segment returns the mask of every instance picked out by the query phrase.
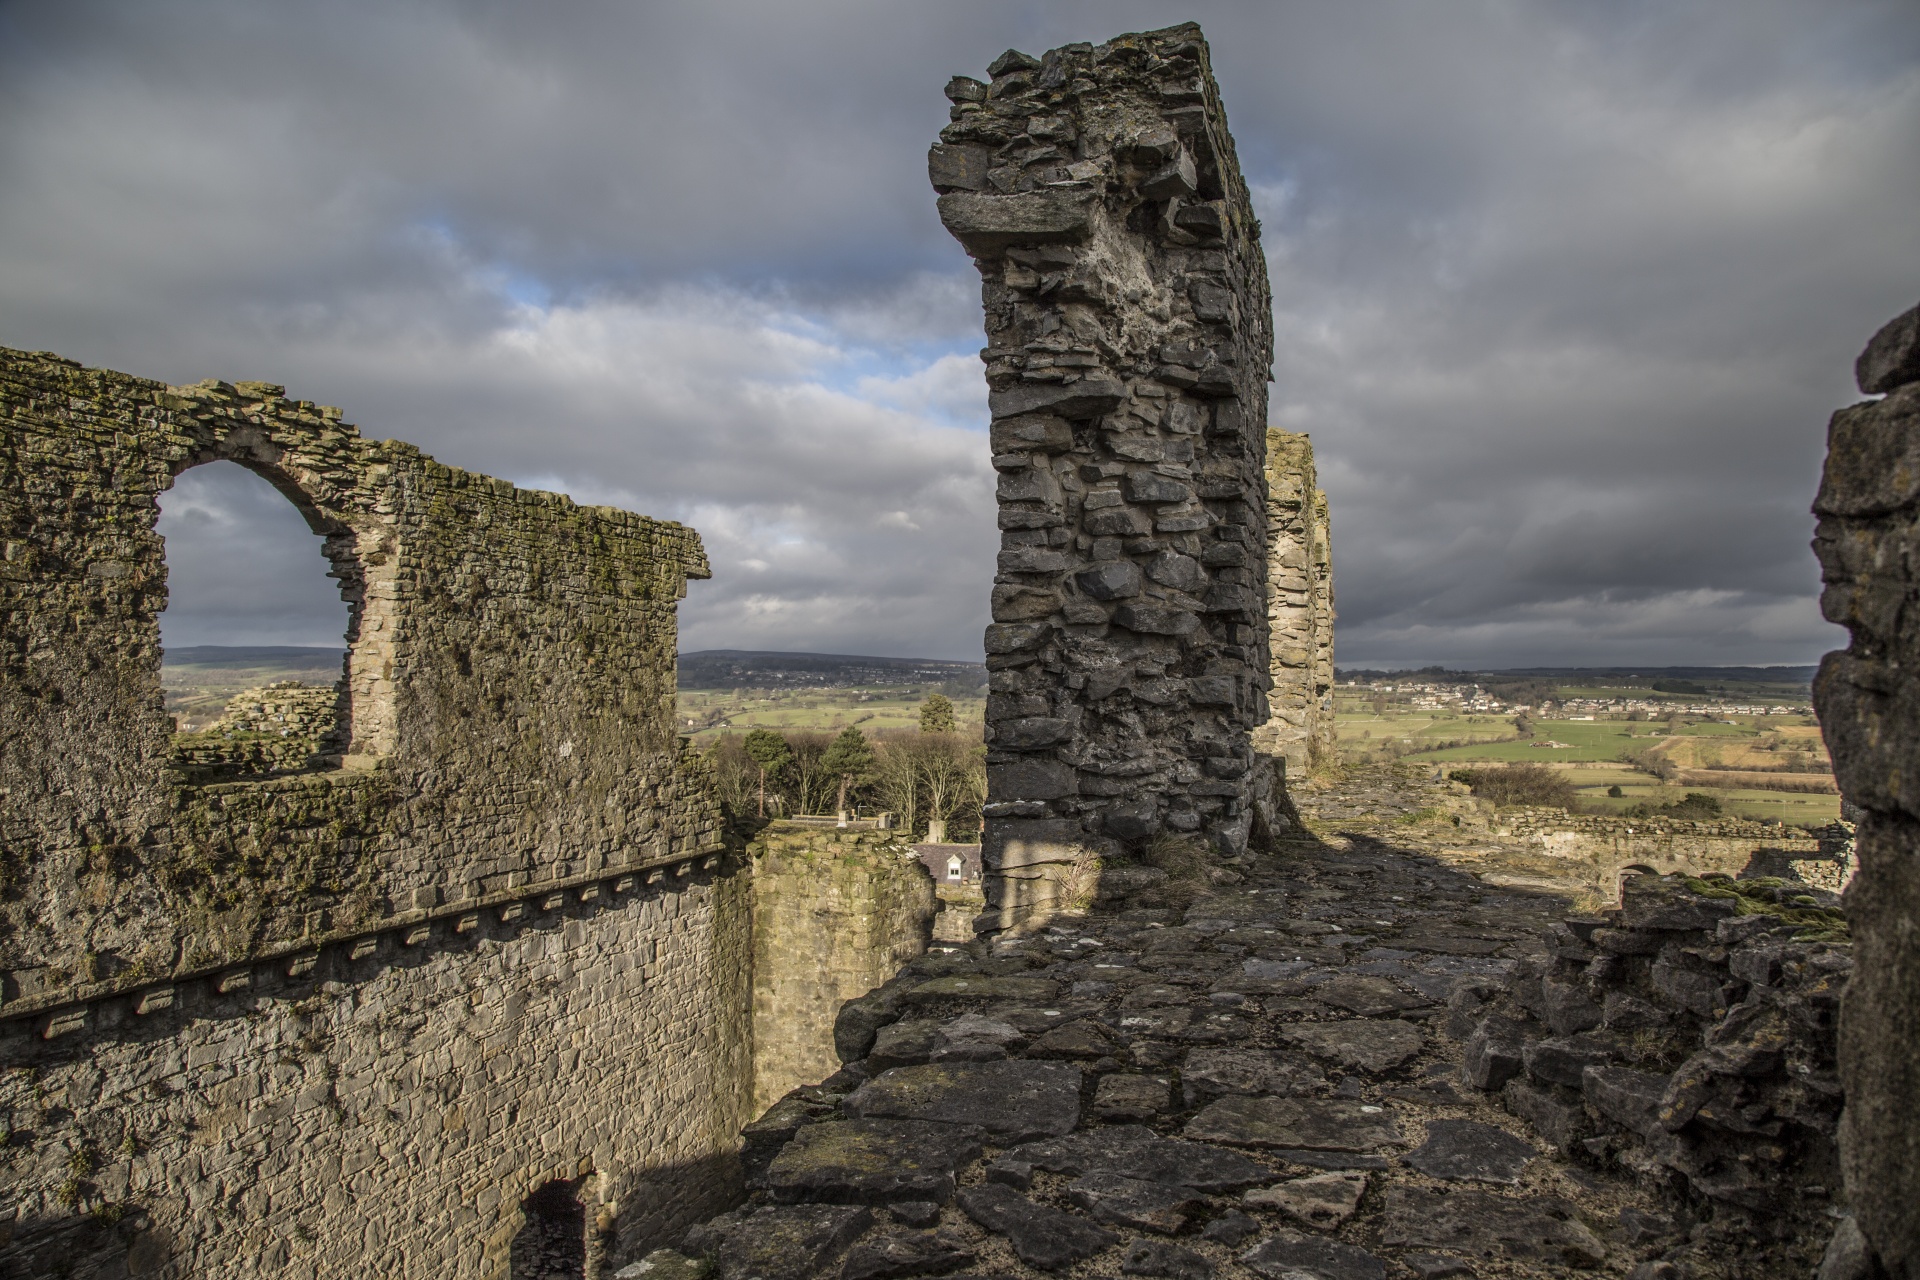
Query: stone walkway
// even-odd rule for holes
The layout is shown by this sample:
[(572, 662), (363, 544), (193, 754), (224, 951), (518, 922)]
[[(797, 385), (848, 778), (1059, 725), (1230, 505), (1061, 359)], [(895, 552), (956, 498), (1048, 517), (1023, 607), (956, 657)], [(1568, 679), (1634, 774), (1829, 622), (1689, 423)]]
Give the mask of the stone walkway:
[(1675, 1220), (1672, 1208), (1626, 1178), (1560, 1158), (1492, 1098), (1460, 1084), (1462, 1018), (1446, 1005), (1461, 980), (1495, 978), (1543, 948), (1542, 933), (1568, 911), (1564, 898), (1489, 884), (1384, 838), (1433, 797), (1378, 770), (1302, 797), (1313, 838), (1252, 858), (1165, 902), (1058, 920), (1033, 937), (929, 955), (842, 1013), (836, 1036), (847, 1067), (822, 1084), (794, 1091), (747, 1131), (751, 1201), (620, 1274), (663, 1280), (710, 1260), (720, 1280), (868, 1279), (925, 1275), (1240, 1277), (1289, 1280), (1467, 1276), (1806, 1277), (1819, 1246), (1760, 1245), (1740, 1230)]

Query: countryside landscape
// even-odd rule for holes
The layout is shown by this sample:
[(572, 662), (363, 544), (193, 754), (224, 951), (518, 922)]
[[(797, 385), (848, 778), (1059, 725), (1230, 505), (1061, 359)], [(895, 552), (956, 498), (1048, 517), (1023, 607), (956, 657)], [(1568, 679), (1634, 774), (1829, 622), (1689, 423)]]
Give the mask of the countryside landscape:
[(773, 4), (289, 5), (276, 0), (23, 0), (0, 9), (0, 1279), (4, 1280), (1920, 1280), (1920, 219), (1920, 14), (1885, 0), (1675, 0), (1655, 6), (1321, 4), (1306, 0)]

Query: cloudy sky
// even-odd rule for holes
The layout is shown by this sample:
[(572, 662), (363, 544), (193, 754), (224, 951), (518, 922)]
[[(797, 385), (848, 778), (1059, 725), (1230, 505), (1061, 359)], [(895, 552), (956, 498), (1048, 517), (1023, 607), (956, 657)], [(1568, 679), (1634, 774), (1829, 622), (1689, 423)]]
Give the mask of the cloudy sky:
[[(1809, 515), (1827, 413), (1853, 399), (1850, 360), (1879, 324), (1920, 299), (1920, 9), (1907, 0), (1138, 2), (482, 0), (0, 0), (0, 342), (173, 381), (264, 379), (345, 411), (367, 434), (408, 439), (449, 463), (695, 525), (716, 567), (682, 607), (683, 645), (977, 658), (995, 545), (975, 273), (937, 223), (922, 157), (946, 117), (941, 85), (1015, 45), (1028, 51), (1196, 18), (1204, 24), (1266, 234), (1278, 332), (1271, 421), (1313, 434), (1333, 512), (1341, 664), (1806, 663), (1841, 637), (1818, 618)], [(164, 504), (174, 588), (168, 643), (330, 643), (344, 620), (314, 541), (283, 501), (234, 467), (188, 472)]]

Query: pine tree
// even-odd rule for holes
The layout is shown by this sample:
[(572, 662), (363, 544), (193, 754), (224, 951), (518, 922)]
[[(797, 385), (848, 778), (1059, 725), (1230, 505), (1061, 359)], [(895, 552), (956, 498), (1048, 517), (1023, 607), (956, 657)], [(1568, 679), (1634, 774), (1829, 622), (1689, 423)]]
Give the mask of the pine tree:
[(875, 758), (871, 747), (857, 726), (848, 726), (829, 746), (823, 760), (823, 766), (827, 772), (839, 775), (839, 785), (837, 811), (843, 825), (847, 814), (846, 796), (851, 785), (870, 776), (875, 764)]
[(919, 711), (919, 728), (921, 733), (950, 733), (955, 731), (954, 707), (950, 699), (938, 692), (934, 692), (925, 699)]

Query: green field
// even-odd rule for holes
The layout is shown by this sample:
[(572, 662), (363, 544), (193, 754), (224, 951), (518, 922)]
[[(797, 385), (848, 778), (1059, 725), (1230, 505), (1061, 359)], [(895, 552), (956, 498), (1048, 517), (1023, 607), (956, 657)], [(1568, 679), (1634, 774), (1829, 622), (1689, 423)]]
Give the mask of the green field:
[[(869, 735), (882, 730), (918, 730), (920, 708), (929, 690), (894, 685), (865, 688), (809, 688), (786, 690), (680, 690), (678, 702), (680, 731), (701, 742), (723, 732), (760, 728), (837, 732), (853, 724)], [(983, 698), (956, 698), (954, 702), (956, 725), (961, 732), (982, 733), (985, 703)]]
[[(1582, 810), (1616, 813), (1638, 803), (1670, 805), (1692, 790), (1714, 795), (1730, 815), (1810, 826), (1821, 825), (1839, 818), (1838, 796), (1716, 786), (1700, 781), (1668, 783), (1625, 762), (1625, 757), (1652, 752), (1690, 768), (1731, 751), (1734, 761), (1749, 752), (1747, 767), (1766, 767), (1762, 762), (1783, 757), (1751, 754), (1760, 743), (1804, 742), (1818, 750), (1818, 730), (1806, 716), (1736, 717), (1734, 723), (1712, 720), (1679, 723), (1677, 734), (1668, 732), (1667, 721), (1586, 720), (1537, 720), (1532, 739), (1519, 740), (1511, 717), (1425, 711), (1388, 705), (1382, 713), (1364, 699), (1343, 699), (1335, 722), (1343, 755), (1356, 760), (1386, 755), (1445, 768), (1480, 763), (1545, 763), (1561, 769), (1576, 786)], [(1612, 785), (1625, 793), (1617, 798), (1605, 794)]]

